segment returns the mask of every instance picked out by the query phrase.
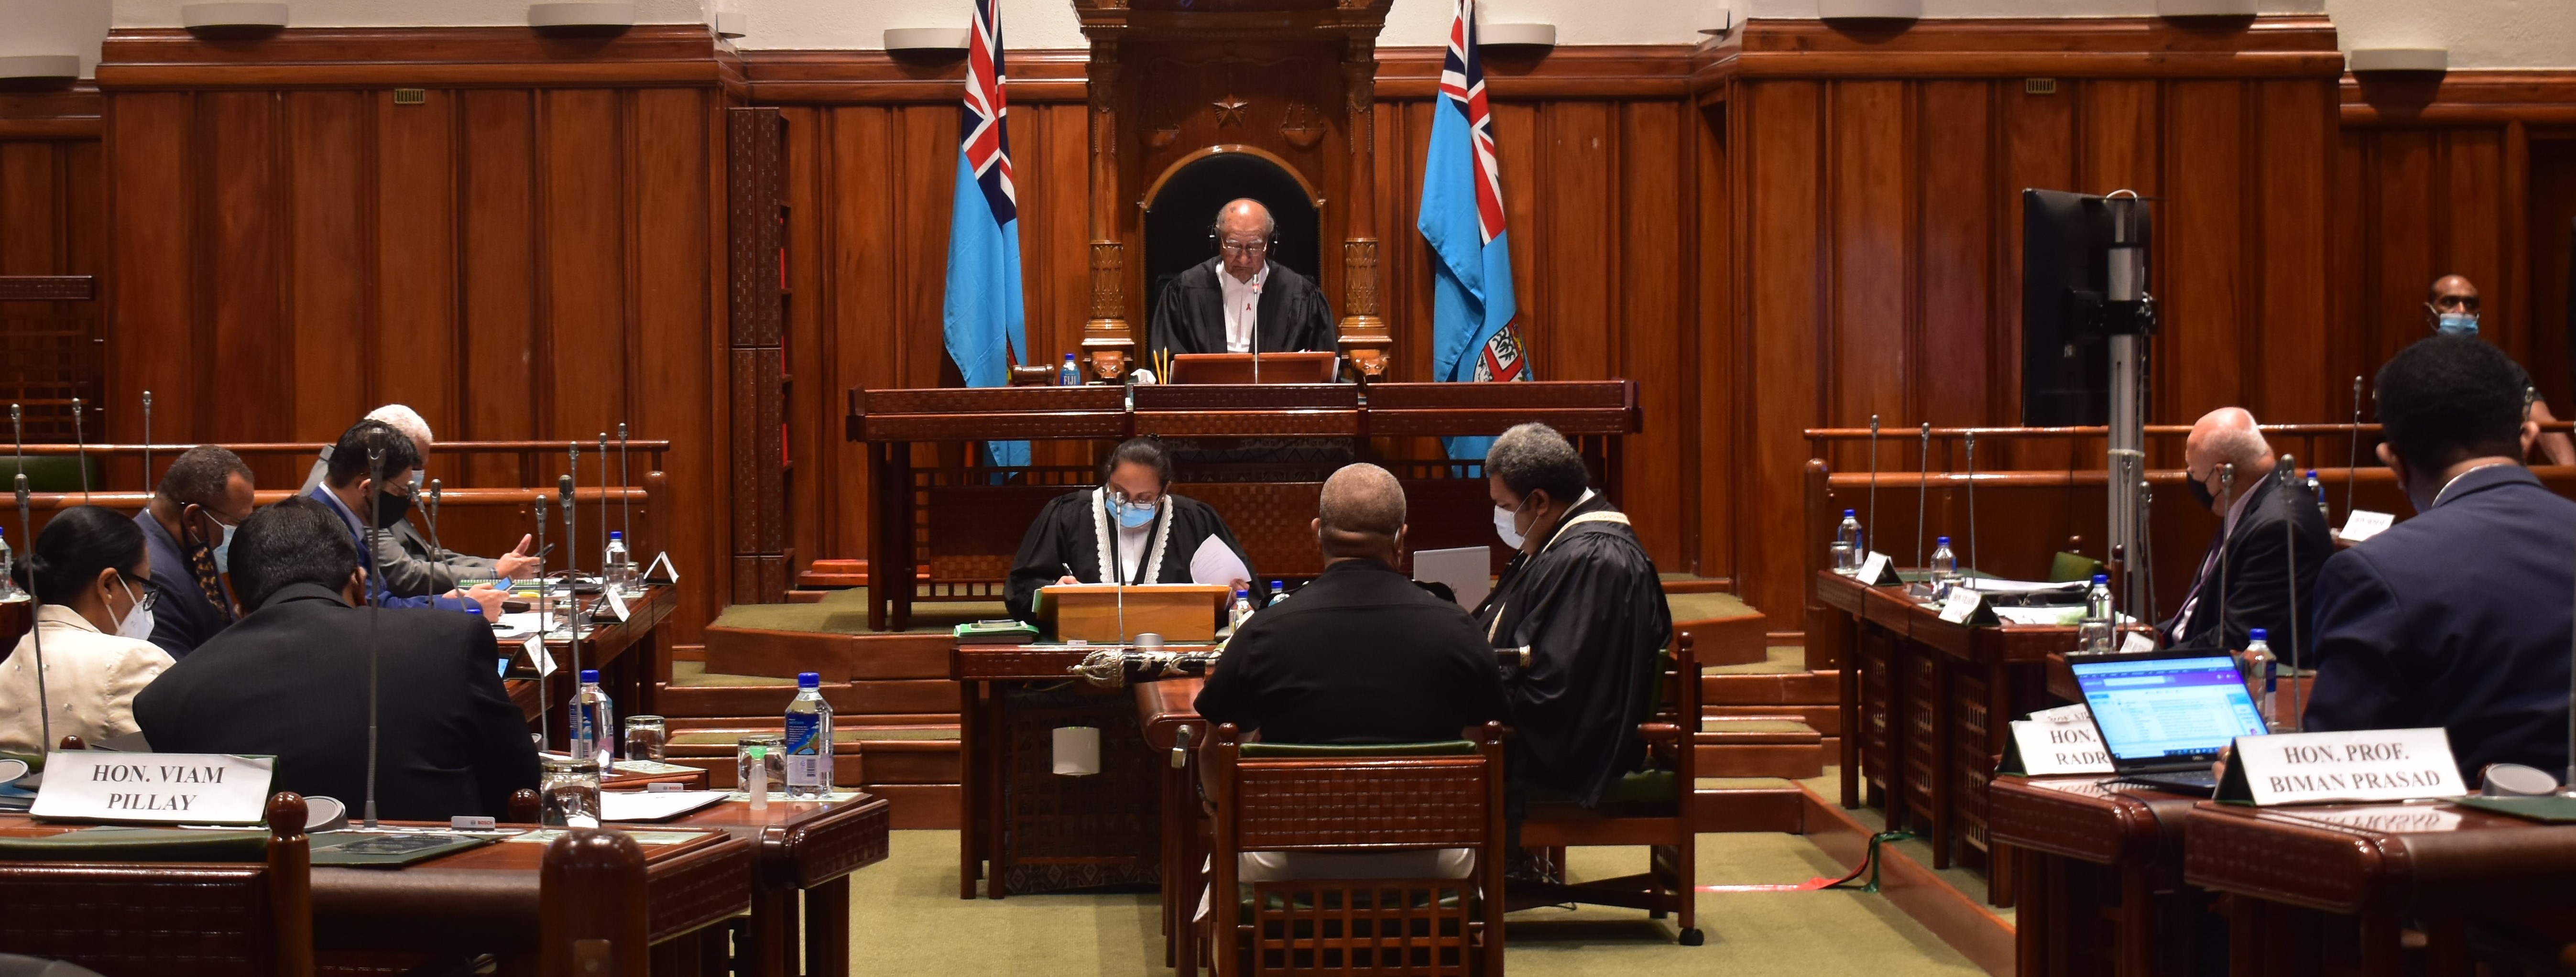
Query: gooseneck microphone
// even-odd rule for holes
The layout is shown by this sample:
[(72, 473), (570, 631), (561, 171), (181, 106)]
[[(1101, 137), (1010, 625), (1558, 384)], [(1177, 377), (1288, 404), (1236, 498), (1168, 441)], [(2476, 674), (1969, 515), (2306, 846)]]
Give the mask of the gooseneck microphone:
[(1870, 418), (1869, 463), (1870, 468), (1867, 506), (1870, 522), (1864, 526), (1860, 548), (1863, 552), (1854, 554), (1855, 560), (1865, 559), (1866, 553), (1874, 539), (1874, 534), (1879, 528), (1875, 520), (1875, 501), (1878, 478), (1878, 446), (1880, 431), (1880, 415), (1873, 413)]
[(1913, 566), (1922, 568), (1925, 564), (1923, 545), (1926, 520), (1926, 503), (1928, 499), (1928, 454), (1931, 425), (1928, 421), (1921, 423), (1921, 440), (1918, 455), (1918, 501), (1917, 544)]
[[(620, 421), (617, 426), (619, 461), (620, 514), (624, 537), (630, 548), (637, 546), (631, 523), (631, 502), (625, 490), (631, 485), (628, 450), (628, 424)], [(635, 559), (630, 549), (629, 561)]]
[(386, 477), (384, 447), (378, 445), (370, 448), (368, 457), (371, 482), (367, 502), (365, 562), (369, 577), (365, 593), (368, 609), (368, 725), (366, 777), (363, 826), (369, 830), (378, 829), (377, 788), (379, 727), (379, 631), (381, 604), (374, 589), (382, 585), (382, 568), (377, 545), (381, 532), (378, 513)]
[[(546, 542), (548, 531), (547, 496), (541, 490), (534, 496), (533, 503), (537, 541), (537, 564), (534, 570), (538, 588), (539, 632), (537, 638), (540, 649), (552, 632), (552, 623), (549, 579), (545, 564), (545, 558), (549, 548)], [(538, 673), (540, 717), (538, 740), (541, 751), (550, 745), (551, 729), (548, 712), (550, 700), (548, 690), (549, 662), (532, 655), (531, 665)]]
[[(2354, 474), (2357, 458), (2362, 406), (2363, 376), (2357, 375), (2353, 378), (2352, 421), (2348, 443), (2345, 510), (2348, 520), (2353, 509), (2353, 493), (2357, 479)], [(2571, 759), (2576, 761), (2576, 754), (2571, 754)]]
[(84, 504), (90, 503), (90, 488), (86, 463), (86, 453), (83, 399), (74, 396), (70, 401), (76, 441), (76, 453)]
[[(559, 492), (567, 551), (575, 555), (568, 558), (567, 565), (572, 571), (567, 582), (571, 611), (566, 620), (567, 638), (572, 664), (572, 673), (578, 681), (582, 667), (581, 662), (580, 631), (583, 620), (578, 584), (578, 554), (574, 478), (568, 474), (559, 477)], [(576, 715), (572, 721), (581, 721)]]
[(1972, 570), (1980, 566), (1977, 561), (1977, 531), (1975, 493), (1976, 479), (1975, 447), (1976, 441), (1974, 430), (1965, 435), (1966, 462), (1968, 483), (1967, 487), (1969, 564)]
[[(46, 675), (41, 633), (41, 603), (33, 593), (34, 570), (31, 564), (28, 575), (30, 619), (29, 631), (36, 672), (36, 684), (40, 718), (40, 737), (37, 752), (41, 754), (53, 751), (58, 745), (50, 733), (50, 708), (46, 692)], [(21, 518), (22, 538), (30, 525), (31, 499), (28, 479), (22, 470), (15, 475), (14, 484), (15, 501)], [(28, 551), (31, 560), (34, 552), (33, 539), (27, 539)], [(12, 405), (13, 420), (17, 413), (17, 406)]]
[[(2288, 564), (2286, 579), (2290, 613), (2290, 649), (2294, 712), (2291, 727), (2294, 732), (2303, 731), (2304, 693), (2298, 692), (2296, 681), (2301, 664), (2299, 606), (2297, 601), (2296, 560), (2296, 519), (2283, 523)], [(2290, 492), (2297, 472), (2293, 454), (2282, 453), (2276, 470), (2279, 480), (2274, 487), (2277, 492)]]
[(151, 391), (147, 390), (141, 392), (143, 446), (142, 450), (143, 466), (142, 470), (145, 493), (152, 493), (154, 486), (151, 461), (152, 451), (151, 427), (153, 399)]
[(598, 434), (597, 467), (599, 477), (598, 486), (603, 490), (598, 519), (599, 529), (598, 543), (603, 546), (603, 555), (601, 565), (601, 575), (604, 588), (608, 574), (604, 548), (609, 537), (607, 497), (608, 465), (608, 436), (605, 431)]
[[(2218, 640), (2223, 645), (2227, 640), (2228, 585), (2230, 568), (2228, 537), (2229, 532), (2228, 515), (2234, 508), (2235, 469), (2233, 463), (2223, 462), (2216, 466), (2221, 478), (2221, 529), (2219, 543), (2220, 577), (2217, 595), (2219, 612), (2217, 627)], [(2187, 621), (2182, 625), (2187, 628)]]
[(442, 485), (441, 480), (434, 478), (429, 481), (427, 516), (430, 540), (434, 558), (443, 561), (447, 554), (440, 540), (438, 529), (439, 510), (442, 498)]

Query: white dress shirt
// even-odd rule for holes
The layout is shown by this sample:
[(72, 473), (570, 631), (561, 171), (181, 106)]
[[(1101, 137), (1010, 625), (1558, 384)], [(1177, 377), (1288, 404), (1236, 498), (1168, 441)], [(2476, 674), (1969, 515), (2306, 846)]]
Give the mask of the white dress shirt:
[(0, 751), (28, 755), (48, 752), (65, 735), (78, 735), (91, 744), (138, 731), (132, 708), (134, 697), (174, 661), (170, 655), (154, 644), (99, 632), (90, 622), (68, 607), (47, 604), (39, 607), (35, 618), (45, 644), (45, 702), (51, 711), (53, 744), (38, 744), (44, 733), (39, 715), (33, 634), (21, 638), (12, 654), (0, 666)]
[(1223, 296), (1227, 351), (1237, 353), (1251, 352), (1257, 328), (1257, 304), (1270, 267), (1265, 263), (1249, 282), (1238, 279), (1220, 264), (1217, 274)]

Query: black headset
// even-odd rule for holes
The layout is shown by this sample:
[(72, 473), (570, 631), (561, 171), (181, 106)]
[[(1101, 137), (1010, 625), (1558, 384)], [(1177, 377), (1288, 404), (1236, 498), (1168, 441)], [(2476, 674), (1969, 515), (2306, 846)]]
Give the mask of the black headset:
[[(1207, 239), (1212, 253), (1222, 253), (1222, 237), (1221, 220), (1223, 212), (1222, 207), (1218, 216), (1207, 227)], [(1271, 253), (1276, 253), (1279, 241), (1279, 226), (1275, 215), (1271, 215), (1270, 229), (1263, 239), (1265, 247), (1265, 259)], [(1268, 206), (1264, 204), (1266, 212)]]

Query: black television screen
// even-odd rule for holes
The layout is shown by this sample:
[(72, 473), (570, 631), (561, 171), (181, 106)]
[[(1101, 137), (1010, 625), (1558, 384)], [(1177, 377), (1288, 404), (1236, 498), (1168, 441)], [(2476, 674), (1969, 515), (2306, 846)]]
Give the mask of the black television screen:
[[(2109, 372), (2107, 336), (2100, 320), (2100, 300), (2107, 287), (2107, 258), (2112, 235), (2110, 216), (2101, 196), (2025, 188), (2022, 278), (2022, 374), (2021, 423), (2026, 426), (2095, 426), (2107, 424), (2109, 413)], [(2143, 214), (2140, 240), (2150, 240)]]

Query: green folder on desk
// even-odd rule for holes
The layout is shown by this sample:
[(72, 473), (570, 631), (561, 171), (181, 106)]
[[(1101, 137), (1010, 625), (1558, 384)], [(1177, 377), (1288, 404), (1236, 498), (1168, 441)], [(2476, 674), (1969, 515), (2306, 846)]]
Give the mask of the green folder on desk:
[(2467, 797), (2452, 801), (2458, 806), (2550, 824), (2576, 823), (2576, 797), (2558, 796), (2529, 796), (2525, 797)]

